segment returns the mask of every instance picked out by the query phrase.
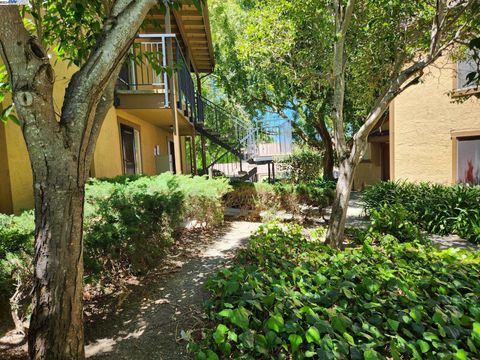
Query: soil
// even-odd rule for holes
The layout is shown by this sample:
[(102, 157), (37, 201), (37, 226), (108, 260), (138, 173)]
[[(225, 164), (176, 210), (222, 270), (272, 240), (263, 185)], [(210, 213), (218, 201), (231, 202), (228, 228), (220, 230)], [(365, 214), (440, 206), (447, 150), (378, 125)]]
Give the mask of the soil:
[[(202, 306), (208, 295), (204, 288), (204, 284), (208, 276), (227, 264), (239, 248), (245, 244), (251, 234), (261, 224), (241, 221), (229, 221), (221, 229), (208, 233), (196, 231), (186, 233), (158, 268), (153, 270), (142, 279), (128, 279), (129, 284), (119, 293), (98, 298), (86, 303), (85, 318), (86, 356), (92, 359), (143, 359), (174, 360), (192, 358), (186, 351), (186, 339), (191, 332), (201, 331), (203, 313)], [(10, 333), (10, 336), (0, 339), (0, 359), (27, 359), (25, 343), (17, 343), (22, 337)]]

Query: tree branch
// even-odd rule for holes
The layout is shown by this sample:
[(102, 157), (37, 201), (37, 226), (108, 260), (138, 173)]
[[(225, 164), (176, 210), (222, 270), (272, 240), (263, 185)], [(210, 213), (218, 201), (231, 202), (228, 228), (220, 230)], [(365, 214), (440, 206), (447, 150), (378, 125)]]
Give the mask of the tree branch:
[(111, 16), (105, 21), (103, 32), (87, 61), (78, 72), (74, 74), (67, 89), (60, 123), (65, 129), (67, 143), (80, 152), (81, 145), (79, 141), (85, 134), (88, 139), (93, 124), (95, 109), (109, 82), (112, 69), (116, 69), (122, 62), (137, 32), (149, 10), (156, 4), (156, 0), (133, 1), (117, 0), (113, 6)]

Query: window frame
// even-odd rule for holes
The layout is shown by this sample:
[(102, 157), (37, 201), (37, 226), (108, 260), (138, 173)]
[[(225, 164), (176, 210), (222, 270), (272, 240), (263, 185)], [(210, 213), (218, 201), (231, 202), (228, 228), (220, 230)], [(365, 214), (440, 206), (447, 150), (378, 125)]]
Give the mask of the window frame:
[(455, 65), (453, 71), (453, 86), (452, 97), (454, 98), (459, 97), (480, 93), (480, 85), (472, 85), (468, 87), (460, 88), (459, 87), (459, 80), (458, 76), (459, 72), (459, 65), (461, 61), (455, 61)]
[(458, 179), (458, 142), (465, 139), (474, 138), (472, 139), (479, 138), (480, 140), (480, 129), (470, 129), (466, 130), (451, 130), (452, 148), (452, 177), (451, 181), (452, 185), (458, 184), (457, 177)]

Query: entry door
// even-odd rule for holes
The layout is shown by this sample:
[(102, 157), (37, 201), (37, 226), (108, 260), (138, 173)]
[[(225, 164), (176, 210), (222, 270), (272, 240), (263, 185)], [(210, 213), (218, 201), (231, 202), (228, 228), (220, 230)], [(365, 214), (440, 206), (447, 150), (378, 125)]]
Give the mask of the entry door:
[(139, 145), (137, 141), (138, 137), (136, 133), (138, 133), (135, 129), (127, 125), (121, 124), (122, 153), (123, 159), (124, 173), (128, 175), (137, 174), (139, 173), (139, 159), (137, 155), (138, 151), (139, 151), (138, 147)]
[(390, 180), (390, 154), (389, 143), (381, 143), (381, 165), (382, 181), (386, 181)]
[(175, 155), (175, 151), (174, 142), (170, 140), (169, 141), (169, 153), (170, 171), (175, 174), (176, 174), (176, 168)]

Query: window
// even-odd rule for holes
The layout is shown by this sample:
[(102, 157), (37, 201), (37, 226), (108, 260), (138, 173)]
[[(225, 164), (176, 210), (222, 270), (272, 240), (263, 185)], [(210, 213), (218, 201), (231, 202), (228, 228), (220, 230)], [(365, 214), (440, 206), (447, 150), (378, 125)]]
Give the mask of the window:
[(469, 84), (469, 80), (467, 78), (469, 74), (478, 71), (478, 65), (476, 61), (470, 56), (465, 60), (457, 62), (457, 90), (466, 90), (478, 87), (478, 85), (474, 83)]
[(121, 130), (122, 152), (124, 174), (130, 175), (135, 174), (141, 174), (142, 171), (141, 166), (140, 139), (140, 134), (138, 130), (124, 124), (120, 125)]
[(480, 136), (476, 136), (474, 137), (463, 137), (457, 139), (457, 183), (476, 185), (480, 184)]

